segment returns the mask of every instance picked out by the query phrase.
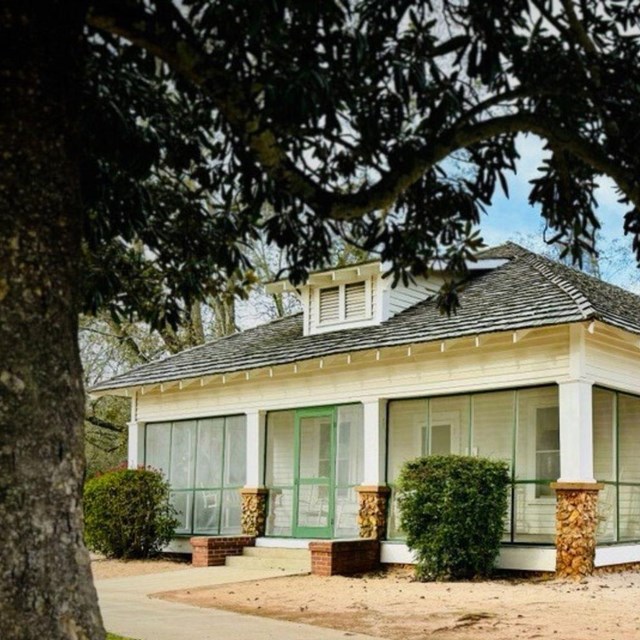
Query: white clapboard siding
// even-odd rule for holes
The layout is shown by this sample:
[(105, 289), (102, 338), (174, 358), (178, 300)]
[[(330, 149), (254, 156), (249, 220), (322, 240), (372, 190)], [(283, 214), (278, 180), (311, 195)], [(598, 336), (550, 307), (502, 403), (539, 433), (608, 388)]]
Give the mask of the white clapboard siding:
[(273, 368), (271, 377), (269, 370), (235, 377), (216, 377), (204, 386), (193, 384), (181, 390), (176, 386), (162, 393), (158, 387), (138, 395), (137, 420), (154, 421), (229, 414), (254, 410), (269, 410), (368, 401), (381, 397), (392, 398), (427, 396), (552, 383), (567, 375), (569, 363), (569, 334), (567, 326), (533, 331), (524, 339), (513, 345), (511, 332), (496, 335), (476, 347), (473, 338), (461, 340), (441, 351), (440, 344), (417, 346), (409, 357), (406, 347), (354, 354), (350, 364), (346, 355), (324, 360), (322, 368), (318, 359), (299, 364), (296, 374), (293, 364)]
[(389, 290), (389, 315), (393, 316), (407, 309), (424, 300), (437, 292), (443, 281), (439, 278), (429, 278), (429, 280), (422, 278), (416, 279), (414, 283), (409, 282), (406, 286), (400, 283), (395, 287)]
[(633, 393), (640, 394), (640, 337), (635, 337), (635, 342), (631, 335), (602, 325), (598, 325), (593, 335), (587, 333), (586, 346), (586, 371), (589, 377), (593, 379), (595, 384)]

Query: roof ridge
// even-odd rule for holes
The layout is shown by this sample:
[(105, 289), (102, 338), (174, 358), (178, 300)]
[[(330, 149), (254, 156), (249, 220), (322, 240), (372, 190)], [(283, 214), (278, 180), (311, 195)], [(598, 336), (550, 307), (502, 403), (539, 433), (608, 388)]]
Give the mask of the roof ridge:
[(577, 306), (584, 319), (588, 319), (597, 316), (596, 311), (588, 297), (583, 294), (578, 288), (573, 285), (560, 275), (556, 273), (545, 263), (548, 259), (529, 251), (530, 254), (529, 261), (536, 270), (570, 297)]

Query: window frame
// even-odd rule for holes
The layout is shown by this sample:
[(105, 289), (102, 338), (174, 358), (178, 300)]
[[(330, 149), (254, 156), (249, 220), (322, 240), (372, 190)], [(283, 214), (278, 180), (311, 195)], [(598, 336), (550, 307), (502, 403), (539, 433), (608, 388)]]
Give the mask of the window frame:
[[(348, 323), (353, 323), (372, 320), (372, 282), (370, 278), (359, 279), (359, 280), (336, 283), (315, 288), (314, 294), (315, 320), (316, 326), (321, 328)], [(352, 286), (358, 284), (364, 284), (364, 315), (348, 317), (346, 311), (346, 290), (348, 285)], [(338, 319), (322, 320), (321, 305), (322, 292), (328, 290), (338, 288)]]
[[(167, 426), (169, 430), (169, 450), (166, 456), (169, 468), (160, 470), (170, 485), (170, 494), (173, 502), (173, 496), (177, 494), (186, 494), (187, 500), (186, 527), (176, 529), (175, 537), (198, 535), (211, 535), (215, 536), (236, 535), (241, 532), (241, 522), (231, 528), (223, 526), (223, 510), (225, 502), (225, 496), (230, 492), (235, 491), (239, 494), (246, 481), (246, 454), (244, 458), (244, 472), (245, 480), (240, 484), (227, 484), (226, 469), (230, 453), (227, 449), (229, 428), (233, 428), (231, 420), (241, 418), (244, 431), (244, 444), (246, 448), (246, 414), (232, 414), (222, 416), (214, 416), (153, 422), (147, 422), (144, 426), (144, 448), (143, 452), (144, 466), (151, 466), (148, 457), (148, 441), (149, 427), (160, 425)], [(197, 487), (198, 463), (201, 453), (198, 449), (198, 445), (201, 423), (212, 422), (222, 422), (218, 428), (222, 430), (220, 442), (220, 450), (216, 464), (220, 464), (219, 483), (215, 486)], [(175, 425), (180, 425), (185, 423), (195, 423), (194, 442), (191, 448), (191, 454), (193, 458), (193, 466), (190, 482), (191, 486), (176, 488), (171, 487), (171, 468), (173, 464), (173, 446)], [(202, 496), (205, 500), (208, 493), (215, 493), (219, 503), (216, 507), (215, 520), (215, 526), (207, 528), (196, 527), (196, 500)]]

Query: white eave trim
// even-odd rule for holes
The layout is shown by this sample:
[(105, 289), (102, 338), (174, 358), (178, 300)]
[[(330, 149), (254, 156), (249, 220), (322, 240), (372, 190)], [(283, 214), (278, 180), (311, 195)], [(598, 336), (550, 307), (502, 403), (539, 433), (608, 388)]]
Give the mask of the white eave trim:
[(292, 285), (288, 280), (279, 280), (265, 285), (265, 291), (269, 294), (276, 294), (286, 292), (296, 292), (302, 287), (312, 285), (328, 286), (334, 283), (346, 282), (357, 279), (364, 279), (382, 272), (382, 263), (378, 261), (371, 262), (330, 269), (309, 274), (308, 278), (303, 285), (296, 286)]

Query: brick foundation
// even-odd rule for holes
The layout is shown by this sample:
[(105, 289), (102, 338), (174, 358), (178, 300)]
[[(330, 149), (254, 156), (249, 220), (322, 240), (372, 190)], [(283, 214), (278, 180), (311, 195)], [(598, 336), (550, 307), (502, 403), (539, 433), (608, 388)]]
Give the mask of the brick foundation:
[(604, 485), (593, 483), (551, 483), (552, 488), (556, 491), (556, 577), (578, 579), (593, 573), (596, 546), (597, 506), (598, 492)]
[(311, 574), (320, 576), (345, 575), (368, 572), (380, 567), (380, 544), (378, 540), (370, 539), (362, 539), (360, 540), (348, 540), (314, 541), (309, 544), (309, 549), (311, 553)]
[(225, 565), (226, 556), (236, 556), (241, 555), (244, 547), (255, 545), (255, 538), (251, 536), (203, 537), (192, 537), (190, 541), (192, 548), (192, 566), (196, 567), (217, 566)]

